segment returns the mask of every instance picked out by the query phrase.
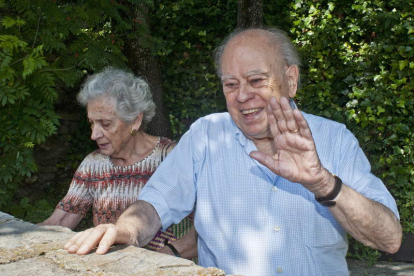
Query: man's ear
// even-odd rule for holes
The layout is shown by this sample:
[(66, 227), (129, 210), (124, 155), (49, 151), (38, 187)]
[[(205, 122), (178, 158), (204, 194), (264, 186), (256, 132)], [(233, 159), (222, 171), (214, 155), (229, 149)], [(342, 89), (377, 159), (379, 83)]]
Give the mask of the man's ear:
[(297, 92), (298, 86), (297, 88), (299, 74), (299, 70), (297, 66), (296, 65), (292, 65), (285, 71), (285, 75), (288, 81), (289, 91), (289, 96), (290, 98), (294, 98)]

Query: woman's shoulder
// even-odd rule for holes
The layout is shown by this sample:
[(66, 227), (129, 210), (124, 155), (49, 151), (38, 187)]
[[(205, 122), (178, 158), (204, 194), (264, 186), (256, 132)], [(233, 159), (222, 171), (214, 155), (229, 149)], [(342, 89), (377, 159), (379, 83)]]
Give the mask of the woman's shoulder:
[(159, 146), (162, 147), (175, 147), (177, 143), (177, 142), (166, 137), (164, 137), (160, 136), (159, 139)]
[(106, 165), (110, 165), (110, 161), (108, 156), (103, 155), (99, 149), (96, 150), (90, 153), (84, 158), (79, 167), (79, 168), (90, 167), (94, 167), (97, 165), (101, 165), (99, 166)]
[(173, 150), (177, 143), (177, 142), (170, 139), (166, 137), (161, 137), (159, 138), (158, 149), (161, 155), (161, 161)]

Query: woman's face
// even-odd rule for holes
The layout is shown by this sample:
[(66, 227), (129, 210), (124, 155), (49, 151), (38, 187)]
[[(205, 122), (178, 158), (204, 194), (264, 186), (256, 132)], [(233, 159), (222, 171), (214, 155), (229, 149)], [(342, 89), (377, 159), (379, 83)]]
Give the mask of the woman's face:
[(120, 120), (116, 114), (115, 107), (115, 99), (103, 96), (89, 102), (87, 106), (88, 119), (91, 125), (91, 139), (97, 142), (102, 154), (117, 158), (121, 158), (129, 151), (128, 146), (133, 138), (130, 133), (134, 125), (132, 124), (127, 124)]

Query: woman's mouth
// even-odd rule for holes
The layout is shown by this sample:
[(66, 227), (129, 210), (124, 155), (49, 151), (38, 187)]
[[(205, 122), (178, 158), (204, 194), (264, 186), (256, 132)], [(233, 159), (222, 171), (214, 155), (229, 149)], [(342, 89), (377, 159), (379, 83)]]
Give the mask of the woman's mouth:
[(107, 149), (108, 148), (110, 144), (109, 143), (106, 143), (102, 144), (98, 144), (99, 148), (102, 149)]

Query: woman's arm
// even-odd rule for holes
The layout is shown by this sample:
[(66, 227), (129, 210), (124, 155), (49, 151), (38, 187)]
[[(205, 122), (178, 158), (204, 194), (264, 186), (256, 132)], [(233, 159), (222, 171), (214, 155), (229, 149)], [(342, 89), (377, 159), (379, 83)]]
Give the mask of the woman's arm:
[(77, 226), (84, 216), (80, 214), (75, 214), (67, 212), (64, 211), (59, 209), (55, 209), (53, 213), (49, 218), (42, 222), (37, 225), (56, 225), (69, 228), (72, 230)]

